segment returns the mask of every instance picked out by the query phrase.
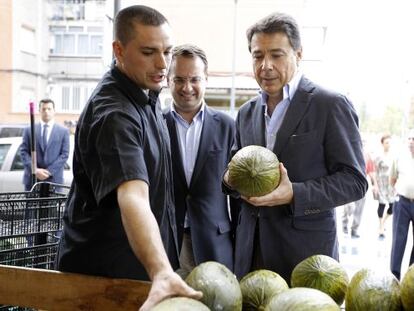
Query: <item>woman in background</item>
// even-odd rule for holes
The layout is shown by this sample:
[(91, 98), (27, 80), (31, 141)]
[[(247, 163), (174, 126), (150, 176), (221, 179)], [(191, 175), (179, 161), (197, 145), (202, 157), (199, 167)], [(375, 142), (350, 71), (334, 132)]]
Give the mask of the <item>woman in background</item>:
[[(374, 188), (374, 198), (379, 201), (377, 212), (379, 219), (379, 239), (382, 240), (386, 237), (384, 233), (386, 220), (392, 215), (393, 204), (395, 200), (395, 196), (394, 191), (390, 184), (389, 180), (390, 170), (393, 160), (392, 155), (390, 151), (391, 141), (391, 136), (387, 134), (381, 137), (381, 142), (383, 150), (375, 159), (375, 171), (376, 181), (377, 187)], [(388, 208), (385, 213), (385, 208), (388, 203)]]

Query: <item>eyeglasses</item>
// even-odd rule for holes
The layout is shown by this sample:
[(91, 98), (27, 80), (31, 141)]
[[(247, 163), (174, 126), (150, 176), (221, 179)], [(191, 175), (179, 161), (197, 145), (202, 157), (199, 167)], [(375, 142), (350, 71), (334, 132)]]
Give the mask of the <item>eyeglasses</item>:
[(193, 86), (195, 86), (201, 83), (202, 80), (203, 82), (203, 78), (199, 76), (195, 76), (195, 77), (186, 78), (178, 77), (174, 77), (173, 80), (174, 84), (175, 84), (178, 86), (182, 86), (188, 83), (188, 82)]

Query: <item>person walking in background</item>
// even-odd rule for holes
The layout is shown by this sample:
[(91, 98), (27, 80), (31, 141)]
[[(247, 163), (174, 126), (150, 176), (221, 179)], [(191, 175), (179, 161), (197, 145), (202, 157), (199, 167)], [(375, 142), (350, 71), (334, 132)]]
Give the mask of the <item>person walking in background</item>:
[(231, 157), (231, 150), (234, 140), (234, 119), (222, 112), (217, 111), (207, 106), (204, 97), (207, 83), (208, 63), (205, 52), (196, 46), (187, 44), (173, 48), (171, 67), (168, 76), (168, 84), (174, 100), (172, 105), (165, 115), (170, 135), (174, 178), (175, 200), (178, 235), (178, 244), (180, 248), (180, 273), (186, 275), (197, 265), (203, 262), (212, 260), (222, 263), (233, 271), (233, 253), (231, 223), (227, 201), (227, 196), (221, 192), (221, 178)]
[[(413, 227), (414, 223), (414, 141), (414, 129), (411, 129), (408, 133), (408, 152), (405, 152), (394, 161), (391, 167), (390, 174), (390, 183), (395, 189), (399, 199), (394, 205), (394, 212), (392, 224), (392, 230), (393, 234), (392, 238), (391, 257), (390, 267), (393, 274), (400, 280), (401, 274), (401, 265), (406, 245), (410, 222)], [(414, 262), (414, 246), (412, 247), (409, 263), (411, 266)], [(414, 237), (414, 231), (412, 233)]]
[[(344, 234), (348, 234), (348, 223), (351, 216), (352, 216), (351, 235), (352, 238), (360, 238), (358, 231), (361, 221), (363, 211), (366, 201), (366, 194), (363, 198), (357, 201), (346, 204), (343, 207), (342, 226)], [(364, 151), (365, 169), (367, 178), (371, 184), (374, 190), (377, 187), (376, 184), (374, 165), (372, 158), (368, 152), (365, 149)]]
[(126, 278), (152, 281), (150, 292), (141, 310), (149, 310), (162, 299), (173, 296), (187, 296), (200, 299), (202, 294), (189, 287), (174, 271), (178, 266), (178, 247), (176, 239), (176, 226), (173, 196), (171, 158), (168, 130), (163, 117), (158, 96), (169, 67), (173, 45), (171, 29), (166, 18), (158, 11), (147, 6), (135, 5), (119, 11), (114, 21), (115, 39), (112, 45), (116, 61), (97, 86), (80, 116), (75, 135), (74, 168), (74, 178), (65, 209), (63, 233), (60, 242), (56, 262), (57, 270), (118, 278)]
[[(55, 105), (53, 100), (49, 99), (43, 99), (39, 101), (40, 122), (35, 125), (36, 159), (37, 164), (36, 171), (36, 179), (39, 181), (46, 181), (61, 184), (64, 182), (63, 175), (64, 167), (69, 155), (70, 150), (69, 135), (69, 130), (63, 126), (56, 123), (54, 119), (55, 115)], [(24, 131), (20, 152), (24, 167), (23, 183), (27, 192), (32, 188), (32, 173), (31, 140), (30, 127), (26, 127)]]
[[(391, 165), (393, 161), (393, 157), (391, 153), (391, 136), (387, 134), (381, 137), (382, 150), (378, 156), (374, 159), (375, 169), (376, 187), (373, 188), (374, 192), (374, 199), (378, 200), (378, 206), (377, 213), (379, 220), (379, 239), (381, 240), (385, 238), (385, 225), (388, 218), (392, 215), (393, 211), (393, 206), (395, 199), (395, 193), (393, 188), (390, 184), (389, 180), (390, 172)], [(388, 208), (385, 213), (385, 208), (388, 203)]]
[[(257, 22), (247, 30), (248, 47), (252, 57), (254, 75), (261, 89), (260, 94), (247, 102), (239, 109), (236, 121), (236, 136), (234, 152), (246, 146), (253, 145), (265, 146), (276, 154), (280, 161), (281, 179), (279, 186), (270, 193), (261, 197), (242, 197), (242, 203), (236, 234), (235, 257), (235, 273), (240, 278), (252, 270), (261, 269), (269, 269), (281, 275), (286, 281), (290, 283), (291, 272), (298, 263), (311, 255), (322, 254), (339, 259), (335, 207), (360, 199), (365, 195), (368, 185), (365, 175), (361, 138), (358, 127), (358, 119), (355, 109), (346, 97), (318, 86), (303, 76), (298, 67), (303, 54), (298, 24), (291, 16), (280, 13), (273, 13)], [(228, 185), (228, 172), (224, 175), (223, 190), (236, 196), (237, 192)]]

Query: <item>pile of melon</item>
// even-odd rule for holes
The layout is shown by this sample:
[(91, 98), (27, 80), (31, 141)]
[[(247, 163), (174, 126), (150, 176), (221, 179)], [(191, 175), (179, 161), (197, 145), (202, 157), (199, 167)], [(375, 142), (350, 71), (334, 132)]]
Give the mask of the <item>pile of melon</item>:
[(346, 271), (336, 260), (324, 255), (314, 255), (300, 262), (293, 271), (290, 282), (291, 286), (277, 273), (267, 270), (259, 270), (251, 272), (238, 281), (234, 274), (222, 264), (212, 261), (203, 263), (194, 268), (185, 280), (190, 286), (199, 291), (203, 292), (203, 298), (199, 301), (187, 298), (177, 297), (164, 300), (153, 310), (178, 310), (251, 311), (255, 310), (272, 311), (286, 311), (291, 310), (306, 311), (310, 310), (333, 311), (343, 310), (350, 311), (374, 311), (414, 310), (414, 264), (409, 268), (400, 283), (390, 272), (361, 269), (349, 280)]

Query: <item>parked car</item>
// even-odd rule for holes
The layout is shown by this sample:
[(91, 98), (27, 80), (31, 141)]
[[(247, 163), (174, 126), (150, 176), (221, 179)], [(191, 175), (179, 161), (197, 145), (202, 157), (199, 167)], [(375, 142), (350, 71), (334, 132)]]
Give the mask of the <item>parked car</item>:
[[(5, 138), (0, 138), (0, 192), (5, 192), (24, 191), (23, 178), (23, 174), (24, 166), (20, 154), (20, 146), (22, 141), (22, 137), (9, 137)], [(73, 174), (71, 169), (73, 149), (73, 135), (70, 138), (70, 152), (69, 157), (64, 169), (64, 184), (70, 186), (73, 178)]]
[(0, 138), (9, 137), (19, 137), (23, 136), (24, 129), (29, 125), (27, 124), (0, 124)]

